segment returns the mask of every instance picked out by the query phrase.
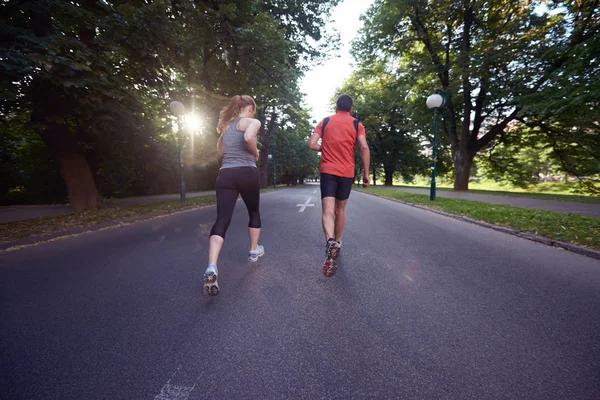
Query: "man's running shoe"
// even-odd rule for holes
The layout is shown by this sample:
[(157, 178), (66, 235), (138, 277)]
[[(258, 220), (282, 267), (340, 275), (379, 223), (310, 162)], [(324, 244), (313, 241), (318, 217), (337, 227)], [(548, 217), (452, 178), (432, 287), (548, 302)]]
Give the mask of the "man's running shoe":
[(258, 244), (256, 250), (250, 250), (248, 258), (249, 263), (250, 262), (254, 262), (258, 261), (258, 258), (264, 255), (264, 246)]
[(331, 258), (335, 260), (337, 259), (340, 253), (341, 249), (341, 242), (338, 242), (333, 239), (329, 239), (326, 246), (326, 256), (327, 258)]
[(217, 281), (217, 274), (218, 276), (217, 266), (214, 264), (210, 264), (207, 268), (204, 275), (204, 289), (207, 294), (211, 296), (215, 296), (219, 294), (219, 289)]
[(323, 274), (327, 277), (331, 277), (336, 274), (337, 270), (337, 262), (334, 258), (327, 257), (323, 265)]

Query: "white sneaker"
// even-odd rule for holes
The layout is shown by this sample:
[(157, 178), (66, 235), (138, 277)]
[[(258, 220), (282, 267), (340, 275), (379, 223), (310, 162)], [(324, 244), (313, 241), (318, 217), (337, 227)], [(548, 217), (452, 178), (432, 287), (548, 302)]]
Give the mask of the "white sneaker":
[(261, 245), (257, 245), (256, 250), (250, 250), (248, 258), (248, 261), (253, 262), (259, 261), (258, 260), (258, 258), (264, 255), (264, 247)]
[(219, 294), (219, 289), (217, 281), (218, 272), (216, 264), (210, 264), (207, 268), (204, 275), (204, 289), (207, 294), (211, 296), (215, 296)]

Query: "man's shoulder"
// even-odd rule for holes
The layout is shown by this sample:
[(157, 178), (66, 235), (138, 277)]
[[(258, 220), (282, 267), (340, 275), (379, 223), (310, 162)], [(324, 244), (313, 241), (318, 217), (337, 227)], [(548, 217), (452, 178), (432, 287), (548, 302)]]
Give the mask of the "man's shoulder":
[(341, 122), (352, 121), (356, 119), (356, 118), (348, 113), (343, 113), (339, 112), (339, 113), (334, 114), (327, 117), (330, 121), (337, 121)]

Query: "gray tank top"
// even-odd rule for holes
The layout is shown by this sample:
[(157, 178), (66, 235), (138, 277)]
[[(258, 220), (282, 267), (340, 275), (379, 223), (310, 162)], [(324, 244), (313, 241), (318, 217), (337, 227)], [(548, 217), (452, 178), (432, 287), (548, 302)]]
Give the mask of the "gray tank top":
[(240, 119), (239, 118), (232, 121), (225, 132), (222, 136), (222, 141), (224, 153), (223, 163), (222, 164), (221, 169), (227, 168), (244, 167), (252, 167), (256, 168), (256, 161), (253, 154), (248, 149), (244, 137), (244, 132), (235, 128)]

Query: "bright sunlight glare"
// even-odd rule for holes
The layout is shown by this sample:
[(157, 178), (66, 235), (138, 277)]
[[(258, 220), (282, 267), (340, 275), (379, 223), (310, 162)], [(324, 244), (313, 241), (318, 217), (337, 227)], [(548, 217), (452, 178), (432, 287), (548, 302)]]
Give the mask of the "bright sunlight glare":
[(185, 116), (185, 120), (186, 128), (194, 132), (199, 130), (201, 126), (201, 122), (199, 117), (198, 116), (193, 114), (190, 114)]

